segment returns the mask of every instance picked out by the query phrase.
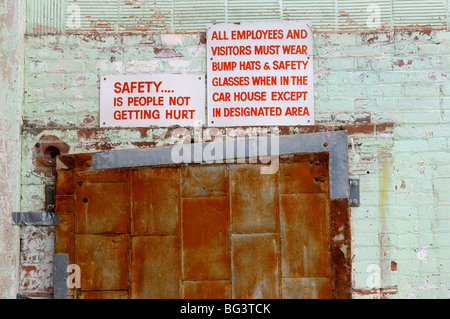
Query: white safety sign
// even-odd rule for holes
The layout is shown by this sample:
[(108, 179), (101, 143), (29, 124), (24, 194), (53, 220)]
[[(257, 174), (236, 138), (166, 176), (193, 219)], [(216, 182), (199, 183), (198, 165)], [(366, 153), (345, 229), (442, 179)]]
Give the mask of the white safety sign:
[(166, 127), (175, 125), (186, 126), (194, 126), (205, 122), (205, 75), (158, 74), (152, 75), (103, 75), (100, 79), (100, 127), (147, 127), (151, 126)]
[(297, 125), (314, 125), (313, 58), (313, 38), (311, 21), (281, 21), (279, 22), (265, 22), (232, 24), (232, 23), (209, 25), (207, 31), (207, 66), (208, 126), (216, 126)]

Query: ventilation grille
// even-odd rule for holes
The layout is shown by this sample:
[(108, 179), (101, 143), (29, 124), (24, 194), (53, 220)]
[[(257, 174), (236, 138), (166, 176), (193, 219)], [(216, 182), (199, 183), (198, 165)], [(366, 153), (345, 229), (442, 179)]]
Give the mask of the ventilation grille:
[(205, 31), (207, 24), (227, 22), (271, 21), (288, 20), (312, 20), (316, 30), (333, 31), (354, 31), (387, 30), (395, 28), (415, 28), (424, 26), (442, 29), (447, 28), (449, 5), (447, 0), (377, 0), (367, 1), (335, 0), (213, 0), (27, 0), (27, 34), (53, 34), (79, 32), (188, 32)]

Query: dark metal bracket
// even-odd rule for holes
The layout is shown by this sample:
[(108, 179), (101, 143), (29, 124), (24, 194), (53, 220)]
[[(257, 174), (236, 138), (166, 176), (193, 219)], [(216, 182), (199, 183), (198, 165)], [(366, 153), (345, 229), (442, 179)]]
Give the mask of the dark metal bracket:
[(63, 253), (53, 254), (53, 282), (54, 290), (53, 299), (66, 299), (68, 294), (68, 290), (67, 281), (68, 276), (67, 269), (69, 265), (69, 260), (68, 255)]
[(24, 225), (31, 226), (29, 225), (38, 226), (54, 226), (59, 224), (59, 215), (55, 214), (55, 185), (48, 184), (50, 185), (45, 185), (45, 212), (12, 212), (12, 224), (16, 226)]
[(359, 207), (360, 205), (360, 188), (359, 179), (349, 179), (350, 193), (350, 206), (353, 207)]

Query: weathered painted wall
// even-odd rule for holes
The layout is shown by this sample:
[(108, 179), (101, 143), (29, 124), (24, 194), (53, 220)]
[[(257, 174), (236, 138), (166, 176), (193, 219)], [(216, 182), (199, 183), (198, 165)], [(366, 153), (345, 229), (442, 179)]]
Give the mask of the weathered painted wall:
[[(449, 137), (450, 83), (447, 78), (450, 55), (450, 33), (446, 31), (424, 30), (420, 31), (395, 31), (372, 33), (344, 33), (324, 32), (315, 34), (315, 83), (316, 127), (279, 127), (281, 134), (290, 134), (330, 130), (347, 129), (349, 133), (350, 175), (361, 182), (361, 207), (351, 208), (353, 271), (353, 298), (450, 298), (450, 219), (449, 215), (450, 193), (448, 186), (450, 175), (448, 143)], [(90, 34), (27, 36), (25, 40), (25, 80), (22, 136), (21, 211), (44, 210), (44, 184), (53, 181), (52, 160), (42, 147), (59, 140), (62, 153), (94, 152), (102, 150), (160, 146), (173, 144), (169, 129), (99, 129), (99, 74), (182, 73), (206, 73), (206, 42), (204, 34)], [(52, 297), (52, 266), (53, 232), (51, 227), (23, 227), (21, 232), (22, 248), (20, 291), (26, 295), (38, 297)], [(244, 128), (251, 135), (252, 128)]]
[(0, 81), (1, 85), (0, 92), (0, 262), (0, 298), (15, 298), (18, 292), (19, 268), (19, 229), (11, 225), (11, 211), (19, 211), (20, 195), (20, 175), (21, 137), (20, 133), (22, 102), (23, 42), (24, 20), (22, 7), (23, 1), (0, 0)]

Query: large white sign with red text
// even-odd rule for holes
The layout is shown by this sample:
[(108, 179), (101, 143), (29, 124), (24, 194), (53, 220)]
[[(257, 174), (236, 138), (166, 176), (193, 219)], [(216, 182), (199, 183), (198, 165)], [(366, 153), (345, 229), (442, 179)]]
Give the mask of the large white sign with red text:
[(205, 75), (159, 74), (153, 75), (105, 75), (100, 77), (100, 127), (147, 127), (151, 126), (168, 127), (173, 125), (188, 126), (194, 126), (205, 122)]
[(311, 21), (282, 21), (280, 22), (269, 22), (209, 25), (207, 31), (207, 68), (208, 110), (208, 125), (221, 127), (228, 126), (287, 125), (314, 125), (313, 58), (313, 38)]

